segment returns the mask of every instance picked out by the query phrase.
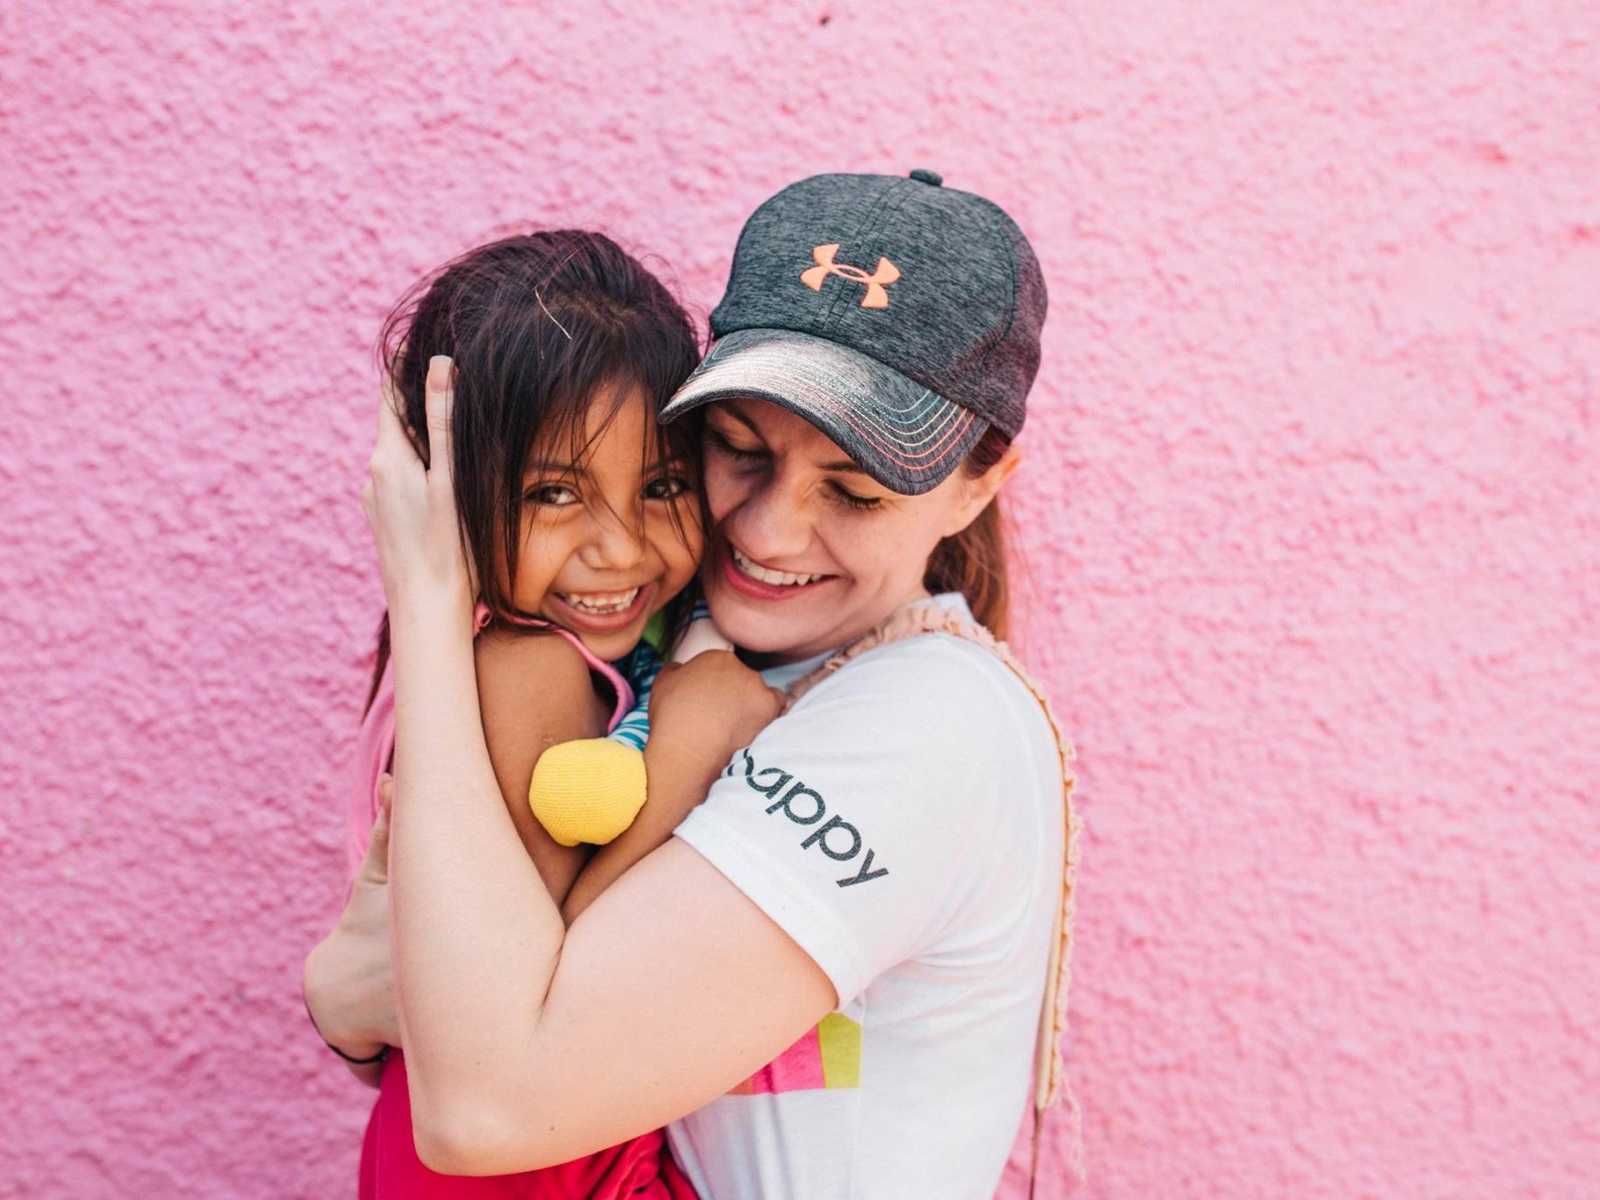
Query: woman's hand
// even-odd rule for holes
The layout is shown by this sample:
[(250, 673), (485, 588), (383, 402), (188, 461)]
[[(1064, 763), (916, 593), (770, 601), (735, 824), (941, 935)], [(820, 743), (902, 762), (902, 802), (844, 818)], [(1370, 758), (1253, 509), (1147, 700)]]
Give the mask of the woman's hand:
[(463, 546), (453, 488), (451, 431), (453, 365), (447, 356), (435, 356), (430, 362), (426, 385), (426, 408), (429, 461), (424, 465), (407, 433), (390, 380), (385, 383), (379, 409), (376, 443), (370, 461), (370, 476), (362, 492), (362, 503), (375, 537), (391, 620), (403, 620), (415, 605), (440, 601), (469, 611), (475, 591)]
[(651, 739), (681, 750), (695, 749), (709, 756), (718, 770), (738, 750), (747, 745), (783, 710), (784, 694), (767, 686), (757, 672), (747, 667), (730, 651), (709, 650), (699, 653), (687, 663), (664, 665), (655, 683), (651, 698)]
[(400, 1044), (391, 958), (387, 865), (388, 851), (389, 807), (386, 803), (373, 827), (366, 852), (349, 899), (334, 929), (309, 953), (304, 970), (305, 1002), (320, 1036), (351, 1058), (370, 1058), (387, 1045)]

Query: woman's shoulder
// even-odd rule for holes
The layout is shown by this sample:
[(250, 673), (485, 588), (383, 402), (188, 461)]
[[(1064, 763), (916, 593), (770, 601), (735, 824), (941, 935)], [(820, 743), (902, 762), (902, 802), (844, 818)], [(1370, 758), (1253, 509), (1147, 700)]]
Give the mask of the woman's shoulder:
[(877, 713), (898, 712), (920, 722), (929, 733), (944, 731), (964, 743), (993, 736), (997, 732), (1031, 725), (1038, 706), (1029, 689), (1013, 669), (989, 646), (948, 632), (925, 632), (876, 646), (862, 652), (817, 682), (796, 702), (796, 710), (810, 704), (840, 709), (864, 709)]
[(1043, 791), (1059, 770), (1055, 738), (1036, 698), (1013, 670), (992, 649), (949, 633), (927, 633), (875, 647), (851, 659), (803, 693), (784, 718), (770, 727), (769, 746), (792, 758), (808, 753), (826, 756), (852, 777), (886, 788), (885, 771), (893, 777), (896, 792), (930, 798), (1013, 792), (1019, 787)]

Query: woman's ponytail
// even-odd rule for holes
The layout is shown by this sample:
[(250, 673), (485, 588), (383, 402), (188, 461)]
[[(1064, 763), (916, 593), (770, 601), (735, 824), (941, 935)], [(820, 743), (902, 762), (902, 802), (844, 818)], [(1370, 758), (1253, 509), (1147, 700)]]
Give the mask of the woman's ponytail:
[[(1005, 528), (998, 494), (963, 532), (941, 540), (930, 557), (923, 583), (931, 593), (960, 592), (966, 599), (975, 619), (1002, 641), (1008, 634), (1009, 600)], [(971, 476), (981, 476), (1000, 461), (1011, 444), (1005, 435), (991, 426), (974, 447), (961, 469)]]

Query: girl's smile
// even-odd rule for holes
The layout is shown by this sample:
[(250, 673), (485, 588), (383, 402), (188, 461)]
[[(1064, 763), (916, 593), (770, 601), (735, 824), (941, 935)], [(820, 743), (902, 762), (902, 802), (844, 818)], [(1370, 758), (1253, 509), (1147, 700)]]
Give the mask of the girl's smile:
[(636, 645), (650, 616), (692, 580), (702, 545), (698, 498), (688, 464), (659, 461), (656, 425), (649, 401), (640, 386), (631, 383), (603, 389), (586, 405), (586, 425), (577, 438), (562, 437), (535, 447), (524, 475), (521, 545), (511, 595), (519, 611), (536, 614), (574, 631), (599, 658), (620, 659)]
[(620, 592), (571, 593), (551, 592), (546, 599), (546, 609), (553, 615), (559, 613), (558, 622), (581, 634), (609, 635), (620, 629), (630, 629), (654, 611), (653, 601), (660, 591), (659, 581)]

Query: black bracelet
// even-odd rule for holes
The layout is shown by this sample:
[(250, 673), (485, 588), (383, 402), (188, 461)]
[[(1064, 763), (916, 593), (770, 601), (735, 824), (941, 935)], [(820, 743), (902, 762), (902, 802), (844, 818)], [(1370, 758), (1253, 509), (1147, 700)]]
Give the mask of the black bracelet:
[(370, 1065), (384, 1062), (388, 1056), (390, 1047), (384, 1044), (377, 1053), (369, 1057), (359, 1058), (351, 1056), (323, 1036), (309, 1007), (309, 1002), (303, 995), (303, 1002), (308, 1019), (314, 1030), (328, 1048), (350, 1065)]
[(388, 1056), (390, 1047), (384, 1044), (374, 1056), (363, 1058), (357, 1058), (350, 1055), (332, 1043), (324, 1040), (325, 1045), (348, 1064), (355, 1065), (370, 1065), (384, 1062)]

